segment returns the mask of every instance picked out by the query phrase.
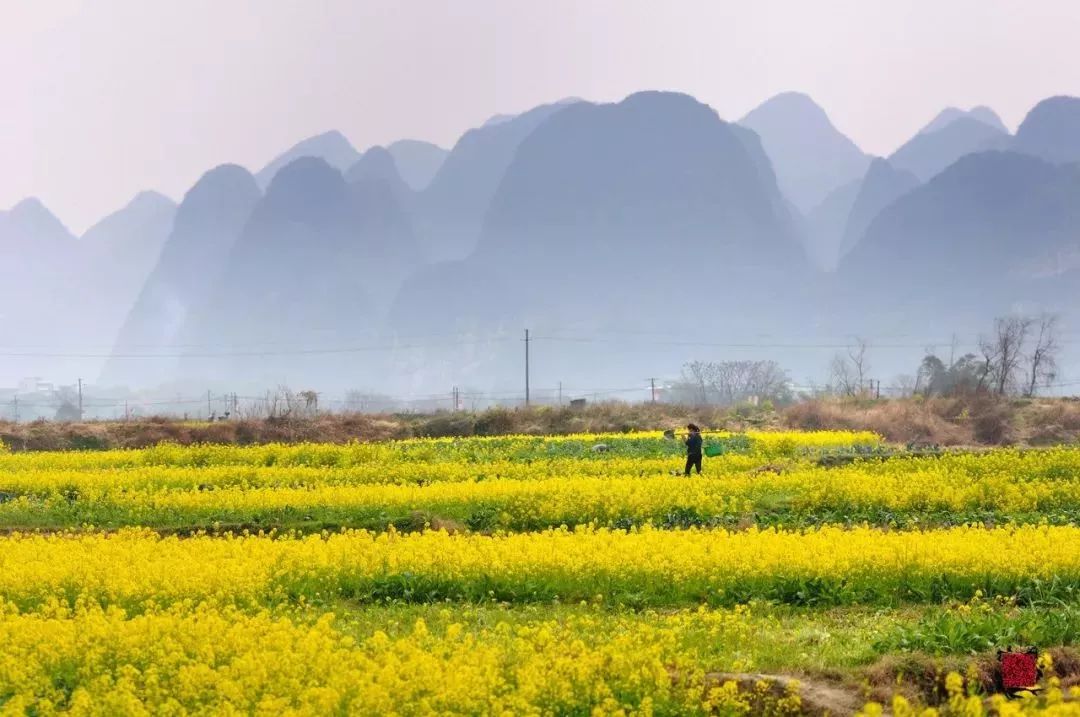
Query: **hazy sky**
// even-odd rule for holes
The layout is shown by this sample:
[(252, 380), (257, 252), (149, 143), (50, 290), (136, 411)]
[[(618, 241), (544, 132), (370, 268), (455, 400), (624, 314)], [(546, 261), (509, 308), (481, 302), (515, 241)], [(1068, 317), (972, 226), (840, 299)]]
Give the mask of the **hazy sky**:
[(205, 169), (228, 160), (256, 169), (298, 139), (337, 127), (359, 148), (412, 136), (450, 146), (461, 132), (496, 112), (513, 112), (566, 96), (612, 101), (639, 89), (672, 89), (691, 93), (733, 121), (776, 92), (797, 88), (816, 98), (839, 128), (872, 153), (889, 153), (946, 105), (990, 104), (1012, 129), (1036, 101), (1051, 94), (1080, 94), (1080, 3), (1075, 0), (673, 0), (669, 2), (626, 0), (340, 0), (0, 0), (0, 209), (36, 194), (77, 232), (144, 189), (154, 188), (178, 199)]

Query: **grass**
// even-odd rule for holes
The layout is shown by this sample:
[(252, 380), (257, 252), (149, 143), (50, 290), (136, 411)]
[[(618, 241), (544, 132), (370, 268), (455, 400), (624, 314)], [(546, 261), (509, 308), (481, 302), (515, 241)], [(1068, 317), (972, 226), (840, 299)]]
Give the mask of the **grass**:
[(705, 672), (765, 672), (769, 673), (844, 676), (856, 680), (860, 669), (874, 663), (884, 654), (880, 646), (900, 625), (920, 619), (923, 610), (874, 610), (860, 607), (825, 610), (802, 609), (757, 603), (735, 609), (707, 610), (702, 609), (637, 611), (608, 607), (600, 603), (517, 605), (510, 603), (457, 606), (394, 603), (378, 606), (364, 606), (343, 602), (334, 607), (338, 628), (358, 638), (367, 638), (375, 628), (384, 631), (392, 638), (407, 634), (420, 619), (434, 632), (444, 632), (451, 624), (461, 625), (467, 633), (480, 634), (504, 624), (513, 629), (551, 620), (564, 625), (587, 619), (592, 636), (603, 637), (639, 624), (661, 625), (680, 617), (679, 650), (695, 656), (695, 660)]
[[(1074, 628), (1080, 613), (1073, 607), (1018, 608), (1008, 604), (978, 601), (949, 607), (929, 606), (877, 609), (862, 606), (821, 609), (754, 603), (732, 610), (627, 611), (596, 604), (554, 605), (469, 605), (450, 609), (442, 605), (390, 604), (376, 607), (342, 603), (335, 607), (338, 628), (360, 640), (370, 636), (375, 624), (392, 638), (406, 636), (420, 619), (436, 634), (455, 624), (479, 639), (502, 624), (513, 630), (547, 621), (568, 625), (588, 620), (590, 633), (601, 640), (640, 624), (661, 626), (674, 615), (683, 617), (678, 634), (678, 648), (707, 673), (758, 673), (793, 676), (840, 685), (867, 698), (884, 699), (899, 688), (911, 698), (933, 703), (945, 695), (944, 678), (949, 671), (980, 675), (984, 682), (977, 688), (992, 693), (996, 676), (996, 649), (1013, 645), (1036, 645), (1053, 651), (1056, 674), (1065, 686), (1080, 684), (1080, 636)], [(1062, 622), (1071, 622), (1072, 628), (1059, 631)]]

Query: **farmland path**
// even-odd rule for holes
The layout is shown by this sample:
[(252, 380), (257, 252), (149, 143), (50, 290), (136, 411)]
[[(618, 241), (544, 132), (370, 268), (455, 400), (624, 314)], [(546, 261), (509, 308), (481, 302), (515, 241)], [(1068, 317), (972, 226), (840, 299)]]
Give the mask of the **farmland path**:
[(833, 717), (847, 717), (854, 715), (866, 705), (867, 701), (854, 691), (825, 683), (815, 682), (805, 678), (759, 673), (745, 673), (713, 672), (705, 675), (706, 683), (722, 683), (732, 681), (742, 684), (753, 684), (759, 681), (766, 681), (785, 689), (792, 683), (798, 683), (798, 692), (805, 708), (809, 708), (811, 714), (829, 715)]

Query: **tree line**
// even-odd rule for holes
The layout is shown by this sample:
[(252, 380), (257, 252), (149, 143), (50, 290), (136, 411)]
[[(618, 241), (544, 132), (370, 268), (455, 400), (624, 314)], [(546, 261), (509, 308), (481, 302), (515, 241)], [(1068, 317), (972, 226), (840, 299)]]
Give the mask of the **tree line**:
[[(992, 331), (978, 336), (977, 350), (955, 357), (955, 346), (948, 357), (941, 357), (936, 350), (928, 349), (914, 374), (898, 376), (885, 392), (898, 396), (1015, 395), (1032, 397), (1054, 386), (1060, 377), (1058, 364), (1062, 347), (1059, 337), (1059, 318), (1052, 313), (1034, 316), (1014, 315), (996, 318)], [(870, 378), (869, 355), (873, 346), (863, 338), (855, 338), (847, 349), (836, 354), (830, 362), (828, 383), (797, 392), (786, 371), (773, 360), (693, 361), (684, 365), (680, 377), (669, 384), (665, 398), (669, 402), (703, 405), (732, 405), (765, 401), (778, 405), (792, 402), (801, 395), (852, 397), (875, 397), (881, 393), (880, 383)]]

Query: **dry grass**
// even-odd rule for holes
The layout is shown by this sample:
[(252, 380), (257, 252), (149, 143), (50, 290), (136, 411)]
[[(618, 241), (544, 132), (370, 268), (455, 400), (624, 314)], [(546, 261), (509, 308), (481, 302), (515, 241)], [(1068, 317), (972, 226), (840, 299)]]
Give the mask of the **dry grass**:
[(1080, 437), (1080, 401), (1065, 399), (997, 399), (985, 396), (970, 397), (865, 401), (853, 400), (816, 400), (799, 403), (783, 410), (783, 422), (787, 427), (805, 430), (840, 429), (863, 429), (875, 431), (890, 441), (904, 444), (953, 446), (964, 445), (1050, 445), (1076, 442)]
[(982, 694), (992, 694), (998, 691), (1000, 668), (995, 655), (986, 653), (970, 657), (953, 656), (947, 657), (935, 657), (919, 653), (885, 655), (865, 671), (870, 699), (887, 704), (893, 694), (901, 694), (914, 703), (936, 705), (947, 699), (945, 679), (950, 672), (960, 673), (967, 680), (973, 677), (976, 681), (975, 689)]
[(583, 432), (621, 432), (682, 427), (691, 421), (710, 427), (737, 430), (778, 420), (775, 414), (746, 418), (716, 407), (701, 409), (660, 404), (634, 405), (608, 402), (579, 409), (552, 407), (521, 409), (496, 408), (477, 413), (393, 414), (333, 414), (315, 418), (249, 419), (213, 422), (196, 422), (165, 418), (150, 418), (133, 421), (99, 421), (72, 423), (39, 421), (19, 424), (0, 422), (0, 441), (13, 450), (99, 450), (111, 448), (139, 448), (163, 442), (172, 442), (185, 445), (203, 443), (235, 444), (288, 443), (311, 441), (338, 443), (420, 437), (525, 434), (563, 434)]
[(1080, 401), (1064, 399), (1000, 400), (984, 397), (921, 400), (816, 400), (801, 402), (777, 411), (748, 408), (693, 407), (662, 404), (603, 403), (579, 409), (544, 406), (522, 409), (496, 408), (480, 412), (417, 414), (334, 414), (315, 418), (251, 419), (214, 422), (195, 422), (166, 418), (149, 418), (133, 421), (0, 423), (0, 441), (13, 450), (91, 450), (144, 447), (162, 442), (244, 444), (315, 441), (338, 443), (418, 437), (596, 432), (620, 432), (680, 428), (690, 421), (712, 429), (785, 428), (804, 430), (842, 429), (875, 431), (892, 442), (917, 446), (1010, 445), (1048, 445), (1080, 441)]
[[(864, 671), (870, 698), (886, 704), (892, 695), (898, 693), (917, 703), (934, 705), (946, 700), (945, 676), (950, 672), (956, 672), (977, 682), (972, 686), (980, 694), (989, 695), (1000, 691), (1000, 665), (994, 653), (983, 653), (969, 657), (956, 656), (946, 657), (934, 657), (919, 653), (886, 655)], [(1048, 650), (1053, 662), (1053, 675), (1059, 679), (1064, 687), (1080, 684), (1080, 653), (1069, 647), (1055, 647)]]

